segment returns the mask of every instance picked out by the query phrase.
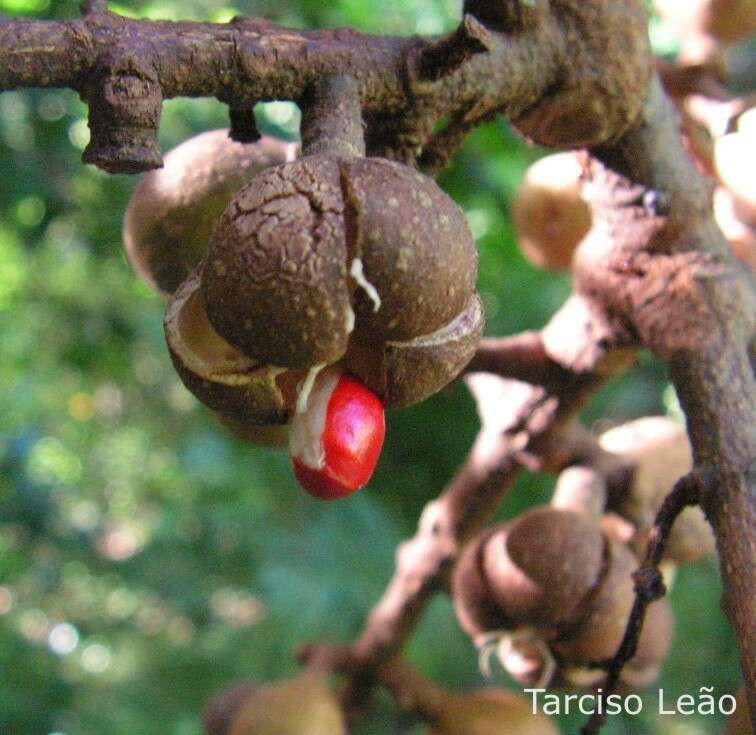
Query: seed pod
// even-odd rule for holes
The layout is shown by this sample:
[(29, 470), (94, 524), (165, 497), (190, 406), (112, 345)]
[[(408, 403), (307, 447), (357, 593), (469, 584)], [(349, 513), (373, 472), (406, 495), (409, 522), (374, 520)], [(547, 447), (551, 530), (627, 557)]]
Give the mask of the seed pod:
[[(657, 511), (677, 480), (692, 469), (692, 457), (689, 443), (684, 428), (667, 417), (645, 417), (614, 428), (600, 435), (599, 442), (603, 449), (617, 454), (637, 466), (631, 490), (620, 499), (616, 510), (633, 523), (637, 530), (634, 546), (638, 554), (643, 552), (648, 531), (652, 528)], [(684, 510), (671, 529), (665, 557), (680, 564), (692, 562), (714, 551), (714, 539), (709, 525), (699, 507), (692, 507)]]
[(561, 0), (550, 3), (553, 20), (565, 37), (568, 63), (564, 64), (557, 83), (534, 105), (512, 123), (523, 135), (541, 145), (558, 148), (574, 148), (594, 146), (614, 140), (621, 136), (639, 116), (645, 102), (652, 73), (653, 60), (648, 37), (646, 12), (640, 0)]
[[(713, 209), (715, 220), (720, 229), (727, 240), (734, 255), (742, 262), (752, 270), (756, 272), (756, 226), (748, 222), (747, 213), (743, 207), (739, 207), (731, 192), (724, 187), (720, 186), (715, 189), (713, 197)], [(754, 221), (756, 224), (756, 211), (753, 211)]]
[(474, 243), (461, 211), (431, 180), (408, 168), (382, 159), (345, 159), (319, 154), (265, 171), (239, 192), (219, 220), (202, 272), (202, 294), (210, 324), (225, 340), (259, 363), (306, 369), (343, 360), (388, 406), (409, 404), (426, 397), (453, 379), (472, 355), (483, 326), (482, 309), (474, 293), (477, 259)]
[(205, 255), (214, 223), (234, 193), (264, 168), (291, 160), (296, 156), (297, 145), (265, 137), (252, 144), (243, 145), (230, 140), (227, 130), (214, 130), (195, 136), (170, 151), (164, 158), (164, 166), (143, 176), (131, 195), (124, 219), (123, 238), (128, 260), (142, 279), (162, 293), (172, 293)]
[(434, 707), (422, 713), (430, 725), (429, 735), (525, 735), (558, 735), (559, 731), (554, 723), (546, 716), (533, 710), (530, 700), (511, 691), (491, 688), (485, 688), (462, 694), (447, 694), (434, 703)]
[[(625, 546), (603, 535), (596, 524), (578, 514), (548, 506), (529, 510), (509, 523), (489, 529), (469, 544), (453, 573), (452, 586), (455, 610), (461, 625), (480, 647), (508, 638), (518, 651), (527, 649), (530, 641), (534, 659), (526, 670), (511, 670), (512, 675), (531, 684), (534, 676), (549, 669), (549, 659), (555, 657), (562, 663), (569, 678), (571, 672), (581, 678), (584, 665), (613, 656), (622, 639), (635, 596), (632, 574), (638, 562)], [(652, 606), (657, 619), (652, 621), (635, 657), (628, 668), (627, 682), (646, 681), (656, 673), (669, 644), (670, 621), (666, 605)], [(503, 666), (517, 665), (518, 657), (505, 655), (511, 646), (496, 649)], [(544, 658), (540, 667), (537, 660), (539, 652)]]
[(581, 198), (581, 167), (572, 152), (562, 152), (541, 158), (530, 166), (513, 202), (512, 210), (513, 220), (518, 236), (518, 244), (526, 258), (536, 266), (556, 271), (569, 271), (574, 250), (591, 228), (591, 215), (589, 205)]
[(483, 306), (478, 295), (474, 293), (467, 307), (454, 319), (436, 331), (405, 342), (388, 341), (383, 343), (361, 344), (355, 340), (351, 343), (345, 356), (345, 366), (356, 375), (390, 407), (401, 407), (421, 401), (437, 392), (462, 370), (473, 357), (482, 333), (485, 320)]
[(579, 514), (546, 507), (540, 507), (529, 510), (517, 518), (503, 539), (494, 539), (485, 546), (484, 565), (493, 597), (505, 613), (520, 624), (550, 627), (573, 623), (580, 611), (579, 606), (597, 581), (603, 565), (604, 539), (597, 527)]
[(273, 447), (285, 447), (289, 441), (288, 427), (284, 425), (262, 425), (241, 419), (237, 417), (229, 416), (216, 412), (215, 416), (219, 423), (238, 439), (244, 442), (260, 446)]
[(688, 0), (684, 3), (674, 0), (656, 0), (655, 4), (662, 17), (672, 23), (680, 37), (686, 42), (692, 36), (709, 35), (721, 41), (732, 43), (747, 39), (756, 32), (756, 4), (751, 0)]
[[(347, 735), (343, 714), (337, 699), (331, 691), (326, 674), (315, 670), (308, 670), (296, 678), (250, 688), (241, 699), (234, 694), (237, 689), (213, 699), (205, 712), (204, 721), (207, 735)], [(229, 699), (231, 706), (222, 707)]]
[(262, 364), (244, 355), (217, 334), (207, 319), (199, 290), (200, 280), (199, 271), (195, 271), (170, 298), (164, 323), (167, 344), (175, 369), (186, 387), (208, 407), (241, 426), (286, 424), (296, 403), (297, 385), (304, 378), (306, 371), (293, 371)]

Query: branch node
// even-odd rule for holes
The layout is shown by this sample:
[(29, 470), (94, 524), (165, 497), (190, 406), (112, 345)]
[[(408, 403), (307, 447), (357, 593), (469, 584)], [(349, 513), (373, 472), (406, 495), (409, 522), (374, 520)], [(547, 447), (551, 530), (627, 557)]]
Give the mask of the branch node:
[(465, 15), (463, 21), (455, 31), (448, 35), (417, 47), (408, 54), (408, 75), (413, 89), (421, 88), (453, 73), (472, 56), (489, 51), (495, 42), (491, 32), (472, 15)]
[(89, 106), (89, 125), (91, 132), (91, 139), (82, 157), (84, 162), (93, 164), (110, 173), (137, 173), (162, 166), (158, 135), (162, 101), (162, 91), (155, 71), (135, 58), (133, 52), (123, 50), (113, 55), (106, 65), (106, 71), (92, 81), (82, 95)]

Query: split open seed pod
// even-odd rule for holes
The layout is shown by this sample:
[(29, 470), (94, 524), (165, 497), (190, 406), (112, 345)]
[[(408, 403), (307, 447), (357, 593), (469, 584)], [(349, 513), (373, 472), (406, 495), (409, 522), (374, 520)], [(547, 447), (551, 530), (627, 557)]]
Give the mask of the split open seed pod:
[(531, 700), (508, 690), (491, 688), (484, 688), (466, 693), (456, 694), (447, 693), (422, 714), (429, 723), (429, 735), (525, 735), (558, 735), (559, 731), (555, 724), (547, 716), (533, 710)]
[(287, 422), (296, 403), (297, 385), (304, 377), (306, 371), (295, 371), (262, 364), (246, 356), (219, 336), (209, 323), (199, 291), (200, 280), (199, 271), (195, 270), (169, 299), (164, 325), (167, 343), (174, 366), (183, 383), (202, 403), (220, 414), (236, 428), (283, 424)]
[(205, 255), (214, 223), (237, 190), (263, 169), (296, 158), (297, 145), (266, 137), (252, 144), (242, 144), (232, 141), (227, 130), (214, 130), (192, 137), (166, 154), (163, 167), (147, 173), (133, 191), (124, 217), (123, 238), (128, 260), (143, 280), (165, 294), (172, 293)]
[(320, 154), (264, 171), (236, 195), (219, 220), (202, 270), (201, 289), (208, 319), (219, 336), (258, 363), (304, 370), (341, 361), (388, 405), (404, 405), (423, 399), (452, 380), (472, 356), (483, 326), (483, 311), (474, 290), (478, 256), (462, 212), (433, 181), (410, 169), (383, 159), (349, 159)]
[(549, 628), (572, 623), (581, 615), (581, 606), (587, 594), (595, 585), (603, 567), (605, 541), (597, 527), (582, 515), (545, 506), (532, 509), (522, 514), (513, 522), (505, 538), (493, 538), (486, 546), (483, 565), (494, 599), (504, 612), (520, 624)]
[[(637, 530), (634, 546), (638, 554), (643, 552), (648, 531), (652, 528), (657, 511), (677, 480), (691, 470), (692, 454), (685, 429), (670, 418), (660, 417), (644, 417), (610, 429), (598, 437), (601, 447), (637, 465), (631, 490), (618, 500), (616, 511), (633, 523)], [(680, 564), (694, 561), (714, 551), (714, 537), (700, 507), (690, 507), (683, 511), (672, 528), (665, 557)]]
[(239, 702), (237, 696), (225, 710), (225, 716), (219, 716), (219, 701), (223, 696), (232, 699), (229, 695), (222, 695), (211, 701), (206, 710), (204, 717), (206, 735), (347, 735), (343, 713), (324, 673), (316, 670), (308, 670), (295, 678), (258, 686), (250, 689)]
[(751, 0), (687, 0), (683, 4), (678, 0), (655, 0), (655, 4), (661, 15), (673, 25), (678, 34), (684, 41), (692, 36), (709, 35), (721, 41), (732, 43), (747, 39), (756, 32), (756, 4)]
[(573, 152), (561, 152), (541, 158), (529, 167), (512, 204), (513, 222), (518, 235), (518, 244), (526, 258), (536, 266), (556, 271), (566, 271), (570, 269), (573, 254), (577, 246), (590, 229), (592, 220), (589, 206), (581, 197), (581, 167)]
[(264, 425), (247, 420), (238, 416), (225, 415), (221, 413), (215, 412), (215, 417), (220, 425), (241, 441), (259, 446), (274, 447), (286, 447), (289, 441), (289, 435), (288, 426), (280, 424)]
[(739, 130), (722, 136), (715, 141), (714, 148), (715, 168), (719, 179), (732, 195), (735, 209), (743, 221), (750, 223), (756, 223), (756, 182), (752, 173), (756, 167), (756, 133)]

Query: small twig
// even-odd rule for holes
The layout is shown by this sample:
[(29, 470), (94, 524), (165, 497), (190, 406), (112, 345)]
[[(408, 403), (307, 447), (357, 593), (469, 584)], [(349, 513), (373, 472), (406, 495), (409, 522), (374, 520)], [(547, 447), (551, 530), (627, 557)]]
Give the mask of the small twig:
[(666, 595), (666, 589), (658, 566), (663, 556), (672, 526), (679, 515), (686, 507), (699, 503), (701, 481), (697, 474), (692, 473), (680, 479), (666, 498), (657, 514), (654, 526), (651, 531), (644, 561), (634, 574), (636, 599), (630, 614), (622, 641), (613, 658), (597, 665), (607, 671), (606, 681), (599, 694), (600, 704), (595, 713), (581, 731), (582, 735), (596, 735), (606, 720), (604, 702), (616, 690), (623, 667), (635, 654), (642, 630), (648, 605)]

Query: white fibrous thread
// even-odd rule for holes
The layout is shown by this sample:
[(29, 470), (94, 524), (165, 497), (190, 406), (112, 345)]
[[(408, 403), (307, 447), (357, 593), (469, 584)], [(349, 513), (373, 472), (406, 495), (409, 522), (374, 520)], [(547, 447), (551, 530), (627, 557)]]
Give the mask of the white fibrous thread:
[(307, 375), (300, 385), (297, 399), (296, 408), (297, 413), (304, 413), (307, 408), (308, 400), (318, 374), (325, 366), (325, 364), (314, 365), (309, 371)]
[(322, 469), (325, 462), (325, 453), (322, 440), (327, 414), (328, 405), (341, 375), (340, 369), (330, 369), (318, 376), (324, 365), (312, 367), (302, 384), (297, 402), (297, 408), (291, 423), (289, 433), (290, 454), (306, 465), (317, 470)]
[(381, 308), (381, 298), (376, 288), (367, 279), (364, 274), (363, 268), (363, 264), (360, 258), (354, 258), (351, 264), (350, 271), (350, 275), (365, 292), (373, 303), (373, 311), (376, 312)]
[(346, 310), (346, 330), (347, 334), (351, 334), (353, 332), (355, 324), (355, 315), (353, 310), (350, 305), (347, 305)]

